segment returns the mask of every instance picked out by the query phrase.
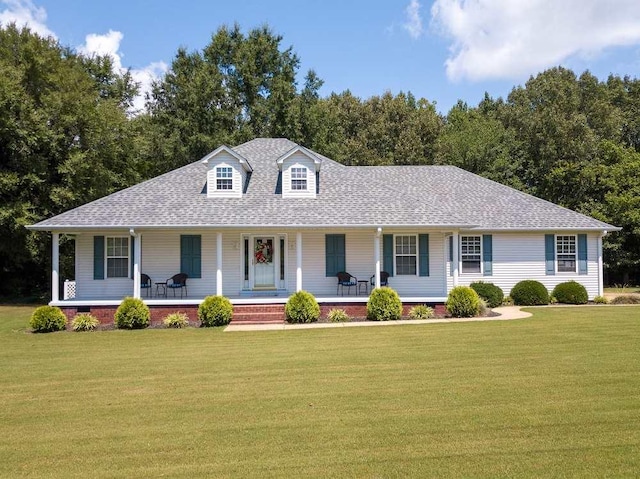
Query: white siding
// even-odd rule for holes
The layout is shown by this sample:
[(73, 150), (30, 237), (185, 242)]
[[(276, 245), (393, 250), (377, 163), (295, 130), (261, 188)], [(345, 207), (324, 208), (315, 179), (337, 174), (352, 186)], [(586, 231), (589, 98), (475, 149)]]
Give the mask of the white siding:
[[(238, 160), (232, 156), (225, 152), (220, 152), (215, 158), (211, 158), (208, 163), (209, 169), (207, 175), (207, 196), (211, 198), (216, 197), (242, 197), (243, 188), (246, 178), (246, 172)], [(216, 167), (228, 167), (232, 168), (232, 185), (233, 189), (229, 190), (216, 190)]]
[[(282, 163), (282, 193), (283, 197), (294, 197), (315, 198), (316, 194), (316, 173), (314, 161), (302, 153), (294, 153)], [(307, 170), (307, 190), (291, 190), (291, 167), (305, 167)]]
[[(330, 231), (307, 233), (303, 233), (303, 288), (317, 295), (336, 295), (337, 277), (326, 277), (325, 252), (325, 234), (345, 234), (346, 266), (346, 271), (360, 280), (369, 280), (375, 271), (374, 240), (375, 231)], [(440, 233), (422, 231), (406, 233), (410, 234), (429, 233), (429, 246), (430, 276), (394, 276), (389, 279), (389, 286), (396, 290), (401, 296), (445, 296), (443, 249), (442, 243), (444, 235)], [(382, 269), (382, 250), (383, 246), (381, 241), (380, 259)], [(391, 234), (395, 232), (386, 230), (383, 234)], [(292, 270), (295, 276), (295, 259)]]
[[(526, 279), (537, 280), (546, 286), (550, 293), (557, 284), (567, 281), (574, 280), (584, 285), (591, 300), (598, 295), (598, 268), (597, 247), (598, 235), (593, 233), (587, 234), (587, 275), (580, 275), (576, 273), (557, 273), (553, 275), (546, 275), (545, 258), (545, 233), (500, 233), (493, 235), (493, 276), (459, 273), (459, 285), (468, 285), (475, 281), (481, 281), (490, 282), (500, 287), (508, 295), (512, 287), (518, 282)], [(447, 260), (447, 288), (452, 289), (452, 278), (449, 274), (450, 266)], [(447, 238), (446, 258), (449, 258)], [(468, 234), (483, 234), (474, 232)]]

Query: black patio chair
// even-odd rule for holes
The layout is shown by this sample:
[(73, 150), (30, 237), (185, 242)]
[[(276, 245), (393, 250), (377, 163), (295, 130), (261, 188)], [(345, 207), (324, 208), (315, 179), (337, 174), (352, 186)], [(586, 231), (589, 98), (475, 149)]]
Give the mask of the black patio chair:
[(183, 295), (183, 288), (184, 290), (184, 296), (188, 296), (187, 291), (187, 281), (188, 275), (184, 273), (180, 273), (172, 276), (171, 278), (167, 279), (166, 286), (168, 289), (172, 289), (174, 293), (174, 298), (176, 295), (176, 289), (180, 289), (182, 299)]
[[(353, 287), (357, 287), (358, 282), (357, 278), (353, 276), (346, 272), (340, 272), (336, 275), (338, 279), (337, 290), (337, 296), (339, 293), (341, 287), (342, 289), (342, 296), (344, 296), (344, 287), (346, 286), (348, 289), (348, 296), (350, 293), (350, 289), (353, 285)], [(357, 288), (356, 291), (357, 294)]]
[[(388, 279), (390, 275), (388, 272), (382, 271), (380, 273), (380, 286), (388, 286)], [(370, 283), (372, 288), (376, 287), (375, 286), (375, 275), (372, 275), (370, 279)]]
[(141, 273), (141, 277), (140, 288), (142, 289), (146, 289), (147, 291), (147, 297), (149, 297), (151, 293), (152, 289), (152, 281), (150, 277), (147, 274)]

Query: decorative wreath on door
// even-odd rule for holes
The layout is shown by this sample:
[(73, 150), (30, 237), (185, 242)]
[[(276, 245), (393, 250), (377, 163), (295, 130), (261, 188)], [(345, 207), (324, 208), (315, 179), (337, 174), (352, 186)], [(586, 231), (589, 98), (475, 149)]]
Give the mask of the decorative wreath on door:
[(268, 243), (258, 243), (255, 249), (254, 255), (256, 263), (267, 264), (272, 262), (272, 249)]

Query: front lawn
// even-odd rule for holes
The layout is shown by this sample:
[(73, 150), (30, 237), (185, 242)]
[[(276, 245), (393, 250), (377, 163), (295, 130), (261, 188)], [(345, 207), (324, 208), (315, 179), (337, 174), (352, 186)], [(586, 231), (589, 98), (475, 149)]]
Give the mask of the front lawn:
[(640, 307), (535, 308), (531, 320), (239, 333), (197, 329), (31, 334), (24, 331), (32, 308), (0, 307), (0, 477), (442, 477), (453, 476), (482, 477), (637, 476), (640, 466)]

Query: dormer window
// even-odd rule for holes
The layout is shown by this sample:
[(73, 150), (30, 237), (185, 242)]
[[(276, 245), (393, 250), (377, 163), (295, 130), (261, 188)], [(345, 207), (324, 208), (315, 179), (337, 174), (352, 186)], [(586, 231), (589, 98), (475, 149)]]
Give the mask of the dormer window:
[(307, 167), (291, 167), (291, 190), (303, 191), (307, 190)]
[(233, 190), (233, 171), (231, 167), (216, 167), (216, 190)]

